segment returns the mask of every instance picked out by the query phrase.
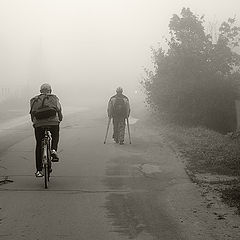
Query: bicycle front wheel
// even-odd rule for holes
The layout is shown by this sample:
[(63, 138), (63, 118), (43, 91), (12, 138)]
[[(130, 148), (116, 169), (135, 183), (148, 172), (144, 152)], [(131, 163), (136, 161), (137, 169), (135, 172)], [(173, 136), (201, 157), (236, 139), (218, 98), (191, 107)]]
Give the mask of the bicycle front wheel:
[(49, 160), (48, 163), (48, 169), (47, 167), (48, 171), (48, 183), (50, 180), (50, 176), (52, 169), (51, 171), (52, 167), (51, 164), (51, 160)]

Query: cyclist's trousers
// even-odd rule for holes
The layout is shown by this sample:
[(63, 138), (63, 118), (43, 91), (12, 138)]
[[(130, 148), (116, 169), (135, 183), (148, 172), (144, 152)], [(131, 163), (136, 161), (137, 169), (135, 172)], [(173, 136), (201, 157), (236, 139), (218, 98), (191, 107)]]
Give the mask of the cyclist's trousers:
[[(35, 130), (36, 146), (35, 153), (36, 163), (36, 167), (37, 171), (41, 171), (42, 169), (42, 154), (41, 152), (42, 148), (41, 143), (42, 145), (42, 140), (44, 136), (44, 128), (42, 127), (36, 127)], [(52, 139), (52, 146), (51, 148), (57, 151), (59, 139), (59, 125), (50, 125), (52, 126), (47, 126), (51, 133)]]

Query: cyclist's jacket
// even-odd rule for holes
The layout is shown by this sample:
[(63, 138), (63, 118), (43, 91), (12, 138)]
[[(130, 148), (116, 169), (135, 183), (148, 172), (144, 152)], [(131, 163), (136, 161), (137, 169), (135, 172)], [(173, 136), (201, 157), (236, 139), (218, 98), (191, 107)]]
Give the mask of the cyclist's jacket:
[[(62, 117), (63, 118), (61, 105), (57, 96), (52, 94), (39, 94), (31, 99), (30, 102), (30, 113), (32, 122), (34, 127), (38, 127), (52, 125), (60, 125), (58, 124), (62, 121)], [(56, 111), (56, 114), (53, 115), (45, 118), (39, 119), (36, 117), (33, 110), (38, 103), (38, 101), (40, 102), (47, 96), (53, 99), (51, 102), (51, 103)]]
[(108, 117), (113, 118), (128, 118), (130, 114), (130, 107), (129, 100), (125, 95), (121, 94), (117, 94), (113, 96), (112, 96), (109, 101), (108, 104), (108, 110), (107, 108)]

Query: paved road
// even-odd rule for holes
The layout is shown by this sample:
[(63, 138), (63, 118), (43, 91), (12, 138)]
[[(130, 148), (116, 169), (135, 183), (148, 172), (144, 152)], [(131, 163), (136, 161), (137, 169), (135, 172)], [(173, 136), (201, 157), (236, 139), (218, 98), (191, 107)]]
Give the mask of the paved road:
[(0, 141), (2, 154), (0, 155), (1, 177), (8, 177), (4, 184), (0, 185), (0, 220), (0, 240), (31, 240), (35, 239), (46, 240), (60, 240), (104, 240), (137, 239), (141, 240), (160, 239), (164, 240), (193, 239), (215, 239), (213, 230), (207, 222), (208, 218), (205, 213), (199, 213), (197, 217), (195, 212), (203, 209), (199, 194), (184, 172), (182, 164), (160, 136), (144, 127), (140, 123), (136, 123), (131, 126), (133, 138), (133, 144), (118, 145), (113, 143), (109, 136), (107, 144), (102, 144), (106, 126), (106, 119), (100, 115), (96, 117), (92, 111), (88, 110), (67, 116), (61, 127), (61, 140), (59, 148), (60, 162), (53, 165), (53, 174), (48, 191), (44, 189), (43, 180), (34, 178), (34, 141), (31, 125), (19, 126), (14, 130), (4, 131)]

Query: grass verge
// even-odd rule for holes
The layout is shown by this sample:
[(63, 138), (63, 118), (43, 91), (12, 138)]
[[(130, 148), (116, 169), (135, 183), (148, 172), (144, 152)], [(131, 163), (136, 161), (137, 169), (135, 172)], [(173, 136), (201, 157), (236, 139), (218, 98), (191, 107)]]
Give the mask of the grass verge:
[(172, 144), (176, 146), (184, 159), (186, 159), (186, 170), (191, 179), (195, 182), (200, 183), (207, 183), (211, 185), (217, 186), (223, 201), (229, 205), (237, 208), (240, 214), (240, 183), (239, 179), (240, 173), (240, 138), (233, 138), (228, 135), (224, 135), (204, 128), (198, 127), (189, 128), (177, 126), (166, 126), (164, 130), (164, 134)]

